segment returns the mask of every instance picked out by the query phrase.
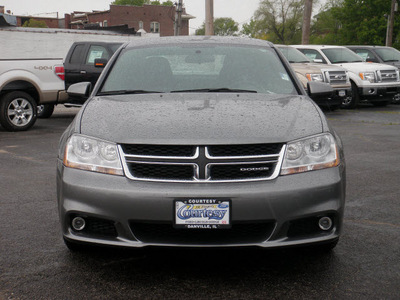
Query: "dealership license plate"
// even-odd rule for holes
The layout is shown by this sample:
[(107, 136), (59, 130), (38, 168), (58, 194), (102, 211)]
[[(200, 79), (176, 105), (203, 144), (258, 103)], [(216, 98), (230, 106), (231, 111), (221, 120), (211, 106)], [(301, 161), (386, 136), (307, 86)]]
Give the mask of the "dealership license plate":
[(342, 97), (346, 96), (346, 91), (344, 90), (339, 90), (338, 94), (341, 98)]
[(200, 229), (216, 229), (231, 228), (231, 200), (227, 199), (206, 199), (183, 199), (175, 200), (174, 217), (174, 227), (177, 228)]

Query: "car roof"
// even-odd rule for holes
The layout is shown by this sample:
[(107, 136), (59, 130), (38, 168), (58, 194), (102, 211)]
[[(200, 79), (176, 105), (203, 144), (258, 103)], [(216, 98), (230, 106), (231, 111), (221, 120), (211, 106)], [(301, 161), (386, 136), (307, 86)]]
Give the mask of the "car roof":
[(331, 45), (292, 45), (293, 47), (300, 48), (318, 49), (322, 49), (339, 48), (347, 48), (343, 46)]
[(150, 46), (155, 46), (179, 44), (194, 44), (198, 43), (203, 44), (215, 44), (238, 45), (247, 45), (254, 46), (271, 47), (275, 46), (271, 43), (263, 40), (255, 39), (244, 37), (233, 37), (211, 36), (174, 36), (172, 37), (148, 38), (137, 39), (133, 41), (126, 44), (126, 48), (130, 48)]
[(379, 48), (391, 48), (393, 47), (382, 46), (366, 45), (350, 45), (345, 47), (352, 48), (366, 48), (370, 49)]

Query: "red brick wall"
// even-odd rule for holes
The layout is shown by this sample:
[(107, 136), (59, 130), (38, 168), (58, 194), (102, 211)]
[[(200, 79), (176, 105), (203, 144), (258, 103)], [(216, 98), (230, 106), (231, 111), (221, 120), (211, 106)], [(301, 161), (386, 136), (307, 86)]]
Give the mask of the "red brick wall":
[[(175, 7), (151, 5), (144, 5), (143, 7), (133, 6), (126, 6), (110, 5), (110, 17), (109, 25), (121, 25), (126, 24), (130, 27), (134, 27), (137, 31), (139, 28), (139, 21), (143, 21), (143, 28), (146, 32), (150, 33), (150, 22), (160, 22), (160, 36), (170, 36), (174, 35), (174, 29)], [(185, 32), (183, 29), (181, 33)]]

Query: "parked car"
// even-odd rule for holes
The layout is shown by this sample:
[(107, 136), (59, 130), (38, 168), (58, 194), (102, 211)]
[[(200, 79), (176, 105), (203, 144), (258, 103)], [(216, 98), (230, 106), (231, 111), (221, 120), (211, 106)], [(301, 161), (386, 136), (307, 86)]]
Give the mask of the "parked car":
[[(57, 186), (58, 208), (64, 241), (70, 249), (76, 250), (87, 244), (133, 247), (156, 246), (232, 247), (253, 246), (270, 248), (309, 245), (327, 250), (335, 246), (341, 233), (345, 199), (345, 163), (341, 140), (329, 124), (322, 111), (308, 96), (285, 58), (270, 42), (245, 38), (207, 37), (190, 36), (142, 40), (119, 48), (107, 65), (93, 90), (90, 82), (71, 85), (67, 91), (76, 97), (89, 97), (74, 120), (61, 137), (57, 165)], [(330, 96), (334, 90), (326, 83), (308, 82), (308, 93), (312, 96)]]
[(393, 97), (400, 92), (400, 80), (399, 71), (396, 67), (382, 64), (374, 64), (363, 62), (360, 56), (357, 55), (346, 47), (338, 46), (304, 45), (296, 45), (294, 46), (315, 62), (326, 64), (338, 65), (343, 67), (348, 70), (352, 87), (352, 96), (347, 98), (343, 103), (342, 107), (349, 108), (356, 108), (359, 102), (364, 100), (369, 102), (376, 106), (384, 106), (391, 102)]
[(62, 63), (62, 59), (0, 59), (0, 123), (5, 130), (10, 131), (22, 131), (27, 130), (33, 126), (37, 118), (37, 106), (40, 105), (63, 103), (67, 98), (64, 85), (64, 69)]
[(114, 53), (123, 43), (100, 42), (88, 41), (86, 42), (75, 42), (71, 47), (64, 61), (65, 77), (66, 90), (71, 85), (75, 83), (87, 81), (92, 83), (93, 87), (94, 86), (103, 69), (103, 65), (99, 67), (95, 65), (95, 59), (102, 59), (105, 64), (108, 61)]
[[(353, 51), (363, 59), (363, 61), (392, 65), (400, 69), (400, 52), (396, 49), (391, 47), (379, 46), (345, 46)], [(392, 103), (400, 104), (400, 94), (396, 94), (393, 99)]]
[(331, 85), (335, 92), (334, 97), (320, 99), (316, 98), (313, 99), (317, 104), (323, 107), (327, 107), (333, 110), (339, 108), (343, 101), (350, 96), (351, 90), (351, 84), (346, 70), (341, 67), (333, 65), (327, 66), (311, 62), (305, 55), (294, 47), (283, 45), (275, 45), (284, 55), (291, 65), (302, 84), (303, 88), (307, 89), (307, 84), (309, 81), (326, 82)]

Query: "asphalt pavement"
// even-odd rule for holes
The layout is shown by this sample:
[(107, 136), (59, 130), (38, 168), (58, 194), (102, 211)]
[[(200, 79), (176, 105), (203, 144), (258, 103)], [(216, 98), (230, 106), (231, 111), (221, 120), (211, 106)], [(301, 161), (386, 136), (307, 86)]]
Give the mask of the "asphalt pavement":
[(138, 250), (96, 249), (83, 253), (71, 253), (63, 243), (57, 214), (56, 191), (56, 161), (59, 137), (75, 115), (78, 109), (58, 107), (51, 119), (40, 119), (30, 131), (15, 133), (6, 132), (0, 127), (0, 300), (5, 299), (400, 299), (400, 105), (390, 105), (381, 109), (366, 105), (355, 110), (340, 110), (326, 113), (331, 124), (344, 140), (347, 168), (347, 194), (343, 234), (336, 248), (330, 254), (319, 254), (299, 249), (273, 250), (240, 248), (228, 249), (186, 249), (151, 248)]

